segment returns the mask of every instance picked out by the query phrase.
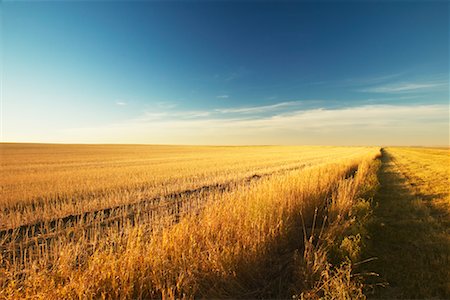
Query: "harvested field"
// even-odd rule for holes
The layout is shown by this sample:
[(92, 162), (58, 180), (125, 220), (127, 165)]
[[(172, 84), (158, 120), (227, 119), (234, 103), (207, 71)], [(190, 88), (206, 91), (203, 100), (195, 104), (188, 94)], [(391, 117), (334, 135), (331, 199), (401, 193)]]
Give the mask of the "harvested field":
[[(1, 203), (1, 283), (3, 296), (70, 298), (115, 298), (182, 297), (281, 297), (333, 293), (333, 287), (322, 288), (320, 273), (334, 274), (350, 272), (350, 268), (333, 270), (327, 262), (326, 255), (334, 241), (344, 238), (352, 223), (353, 205), (360, 202), (359, 197), (375, 187), (376, 156), (380, 153), (376, 147), (234, 147), (33, 145), (2, 144), (2, 191), (5, 196)], [(348, 295), (361, 293), (361, 285), (358, 280), (341, 283), (349, 286)], [(319, 254), (324, 257), (322, 261), (309, 260)], [(273, 263), (279, 266), (278, 271), (267, 269)], [(296, 278), (279, 285), (285, 276)], [(311, 262), (316, 270), (305, 268)], [(113, 269), (127, 275), (112, 274)]]

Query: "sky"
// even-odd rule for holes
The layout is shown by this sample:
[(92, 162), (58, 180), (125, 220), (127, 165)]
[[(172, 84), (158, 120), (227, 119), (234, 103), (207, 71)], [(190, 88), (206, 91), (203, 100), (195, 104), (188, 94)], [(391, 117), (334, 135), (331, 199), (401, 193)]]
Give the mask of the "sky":
[(167, 2), (147, 1), (1, 1), (1, 142), (189, 144), (228, 145), (409, 145), (446, 146), (449, 142), (449, 2), (374, 1), (352, 2), (338, 1), (324, 2), (194, 1)]

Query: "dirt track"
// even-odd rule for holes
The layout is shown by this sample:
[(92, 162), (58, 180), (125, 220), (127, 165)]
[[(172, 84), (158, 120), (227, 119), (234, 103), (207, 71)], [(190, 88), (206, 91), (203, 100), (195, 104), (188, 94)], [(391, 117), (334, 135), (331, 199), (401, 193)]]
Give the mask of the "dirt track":
[(377, 259), (364, 266), (369, 270), (378, 273), (380, 277), (368, 281), (376, 285), (374, 293), (367, 296), (377, 298), (431, 298), (435, 297), (446, 299), (450, 298), (450, 280), (448, 266), (450, 262), (449, 258), (450, 240), (441, 237), (446, 230), (445, 225), (438, 217), (446, 214), (432, 209), (432, 199), (426, 195), (417, 194), (414, 186), (404, 174), (404, 170), (396, 163), (395, 156), (387, 150), (383, 151), (382, 166), (379, 173), (379, 179), (381, 186), (374, 200), (374, 218), (369, 229), (369, 246), (364, 256)]

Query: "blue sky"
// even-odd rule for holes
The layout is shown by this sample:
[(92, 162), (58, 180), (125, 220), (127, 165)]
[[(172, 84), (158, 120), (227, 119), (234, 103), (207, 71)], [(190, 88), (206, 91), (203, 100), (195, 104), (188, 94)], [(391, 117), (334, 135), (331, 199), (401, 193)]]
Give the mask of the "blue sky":
[(2, 141), (15, 142), (213, 144), (350, 144), (448, 145), (449, 135), (449, 4), (445, 2), (280, 2), (102, 2), (5, 1), (1, 3), (2, 23)]

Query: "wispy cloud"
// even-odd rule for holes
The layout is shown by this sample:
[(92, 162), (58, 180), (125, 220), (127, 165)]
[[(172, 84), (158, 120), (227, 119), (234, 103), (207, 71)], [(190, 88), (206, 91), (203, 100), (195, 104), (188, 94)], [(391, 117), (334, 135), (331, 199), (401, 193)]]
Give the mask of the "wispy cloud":
[(379, 75), (372, 76), (370, 77), (354, 78), (343, 81), (349, 85), (355, 86), (358, 85), (360, 86), (377, 84), (384, 83), (397, 79), (405, 75), (407, 73), (405, 72), (396, 72), (398, 73), (394, 73)]
[(364, 92), (379, 93), (405, 93), (427, 91), (448, 88), (448, 82), (444, 81), (433, 81), (431, 82), (404, 82), (389, 84), (374, 86), (363, 89), (360, 90)]
[(222, 95), (218, 95), (217, 98), (221, 99), (225, 99), (229, 98), (229, 95), (224, 94)]
[[(298, 110), (302, 105), (302, 101), (288, 101), (267, 105), (259, 106), (237, 107), (218, 108), (210, 110), (175, 110), (168, 106), (166, 109), (157, 106), (153, 109), (145, 111), (144, 115), (137, 119), (141, 121), (149, 120), (188, 119), (214, 117), (222, 119), (232, 116), (239, 116), (240, 119), (257, 118), (263, 115), (273, 115), (281, 113), (287, 110)], [(240, 116), (247, 115), (244, 117)]]
[(191, 113), (192, 118), (182, 118), (172, 115), (158, 116), (152, 119), (150, 114), (140, 120), (132, 120), (128, 122), (93, 128), (82, 128), (65, 130), (63, 136), (68, 138), (83, 137), (83, 141), (106, 142), (151, 143), (186, 144), (343, 144), (374, 144), (378, 145), (387, 144), (414, 144), (443, 145), (448, 144), (448, 107), (444, 105), (365, 105), (336, 109), (320, 108), (277, 113), (273, 115), (248, 118), (247, 116), (232, 115), (224, 118), (211, 113), (206, 115)]
[(419, 78), (413, 75), (412, 70), (386, 74), (382, 74), (358, 78), (350, 78), (332, 81), (324, 81), (310, 84), (318, 84), (330, 87), (346, 88), (353, 92), (359, 92), (396, 95), (401, 94), (426, 93), (438, 91), (442, 91), (448, 88), (448, 74), (435, 74)]
[(257, 106), (232, 108), (225, 108), (217, 109), (214, 111), (221, 113), (226, 113), (224, 114), (232, 113), (251, 114), (268, 112), (278, 110), (284, 108), (297, 106), (301, 105), (301, 101), (290, 101), (286, 102), (282, 102), (274, 104), (261, 106)]
[(406, 74), (406, 72), (396, 72), (398, 73), (381, 74), (370, 76), (361, 77), (355, 78), (346, 78), (334, 80), (329, 80), (315, 81), (307, 83), (307, 85), (318, 85), (334, 87), (362, 87), (377, 84), (385, 83), (392, 80), (400, 77)]
[(119, 106), (125, 106), (128, 104), (126, 102), (120, 101), (116, 101), (116, 105)]
[(196, 119), (203, 118), (207, 117), (211, 115), (211, 111), (204, 111), (200, 110), (194, 111), (158, 111), (152, 110), (154, 111), (147, 111), (141, 116), (135, 119), (136, 121), (141, 122), (155, 121), (172, 120), (179, 120)]

